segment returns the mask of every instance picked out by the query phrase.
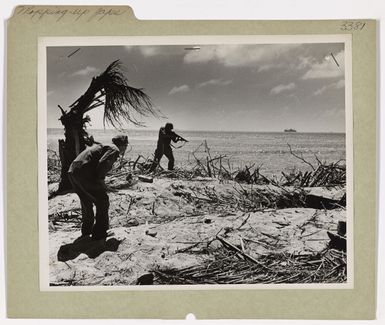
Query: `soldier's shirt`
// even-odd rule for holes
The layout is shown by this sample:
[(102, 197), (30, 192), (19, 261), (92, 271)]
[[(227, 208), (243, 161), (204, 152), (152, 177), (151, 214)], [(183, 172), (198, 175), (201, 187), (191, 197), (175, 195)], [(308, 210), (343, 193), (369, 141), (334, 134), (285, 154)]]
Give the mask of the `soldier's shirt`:
[(113, 165), (118, 159), (120, 153), (118, 147), (113, 144), (104, 145), (102, 144), (95, 144), (88, 147), (79, 154), (72, 163), (69, 168), (68, 172), (74, 174), (81, 174), (81, 176), (89, 178), (93, 178), (104, 179), (107, 173), (112, 169)]

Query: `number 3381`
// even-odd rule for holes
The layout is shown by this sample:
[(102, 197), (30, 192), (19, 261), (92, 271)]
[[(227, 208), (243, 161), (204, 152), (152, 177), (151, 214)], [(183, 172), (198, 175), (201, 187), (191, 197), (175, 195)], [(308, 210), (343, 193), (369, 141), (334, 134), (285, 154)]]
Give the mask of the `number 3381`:
[(341, 24), (340, 29), (343, 31), (353, 31), (362, 30), (365, 26), (366, 23), (365, 22), (349, 21), (345, 21)]

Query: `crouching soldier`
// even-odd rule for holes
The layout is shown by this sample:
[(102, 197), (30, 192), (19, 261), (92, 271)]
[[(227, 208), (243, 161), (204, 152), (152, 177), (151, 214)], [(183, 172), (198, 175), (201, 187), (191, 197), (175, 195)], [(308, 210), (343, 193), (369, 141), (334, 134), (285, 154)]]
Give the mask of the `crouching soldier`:
[[(92, 240), (106, 239), (107, 235), (107, 231), (109, 227), (109, 219), (108, 215), (109, 205), (109, 199), (104, 181), (105, 176), (112, 168), (119, 156), (124, 154), (128, 144), (128, 138), (124, 135), (118, 135), (113, 138), (111, 144), (105, 145), (96, 143), (82, 151), (75, 159), (70, 166), (68, 173), (69, 178), (74, 190), (80, 199), (82, 214), (82, 224), (81, 231), (83, 237), (92, 235)], [(93, 205), (96, 205), (96, 216), (94, 216)]]

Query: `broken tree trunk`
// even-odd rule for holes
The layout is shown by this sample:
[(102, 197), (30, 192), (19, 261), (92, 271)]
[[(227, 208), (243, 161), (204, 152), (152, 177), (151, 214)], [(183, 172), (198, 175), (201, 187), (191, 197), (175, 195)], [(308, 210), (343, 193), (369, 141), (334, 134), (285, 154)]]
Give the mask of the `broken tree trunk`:
[(61, 179), (58, 190), (59, 193), (64, 193), (69, 191), (72, 187), (69, 181), (67, 173), (72, 162), (80, 152), (84, 150), (87, 143), (92, 145), (92, 141), (85, 129), (85, 123), (89, 121), (88, 117), (84, 117), (84, 114), (92, 104), (97, 93), (102, 91), (103, 85), (99, 82), (98, 78), (93, 78), (89, 87), (83, 96), (82, 96), (70, 106), (70, 110), (66, 112), (60, 107), (62, 114), (60, 120), (64, 127), (64, 132), (65, 140), (59, 139), (59, 155), (61, 162), (62, 169), (61, 170)]

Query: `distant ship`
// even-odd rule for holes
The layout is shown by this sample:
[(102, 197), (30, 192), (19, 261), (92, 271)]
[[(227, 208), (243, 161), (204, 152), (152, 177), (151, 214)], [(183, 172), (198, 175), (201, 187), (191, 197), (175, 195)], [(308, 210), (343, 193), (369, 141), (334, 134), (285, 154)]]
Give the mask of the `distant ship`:
[(292, 128), (288, 129), (285, 129), (284, 132), (298, 132), (294, 129), (290, 129)]

